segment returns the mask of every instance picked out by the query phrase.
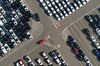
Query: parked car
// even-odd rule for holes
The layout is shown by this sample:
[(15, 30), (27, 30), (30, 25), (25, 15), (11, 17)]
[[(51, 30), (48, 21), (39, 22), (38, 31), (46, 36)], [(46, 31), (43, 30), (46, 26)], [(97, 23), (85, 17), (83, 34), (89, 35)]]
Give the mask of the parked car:
[(1, 46), (0, 49), (3, 53), (3, 54), (7, 54), (8, 52), (4, 46)]
[(48, 57), (45, 52), (41, 52), (41, 54), (44, 58), (48, 58)]
[(57, 57), (61, 57), (61, 55), (59, 51), (55, 50), (54, 49), (54, 53), (55, 53)]
[(25, 66), (25, 65), (22, 59), (19, 59), (16, 63), (15, 61), (15, 65), (18, 66)]
[(0, 30), (0, 35), (3, 35), (1, 36), (5, 35), (5, 33), (1, 27)]
[(83, 57), (85, 62), (88, 63), (90, 63), (90, 61), (86, 55)]
[(61, 60), (60, 62), (59, 58), (55, 58), (57, 59), (54, 59), (57, 64), (60, 65), (61, 65)]
[(28, 63), (33, 61), (31, 59), (28, 55), (26, 55), (22, 58), (26, 59), (24, 60), (28, 62)]
[(100, 45), (97, 41), (95, 42), (94, 43), (95, 47), (98, 49), (100, 49)]
[(49, 66), (52, 66), (53, 64), (48, 57), (47, 59), (46, 57), (46, 61)]
[(86, 0), (80, 0), (83, 5), (84, 5), (88, 2)]
[(27, 32), (26, 34), (29, 39), (33, 38), (30, 33), (31, 32)]
[(94, 52), (96, 56), (100, 57), (100, 49), (95, 49)]
[(78, 60), (83, 61), (83, 58), (84, 54), (82, 50), (80, 49), (72, 48), (72, 51), (78, 59)]
[(76, 10), (79, 9), (79, 6), (75, 3), (72, 4), (73, 6)]
[(59, 59), (63, 65), (64, 64), (66, 63), (63, 57), (60, 57)]
[(75, 0), (75, 4), (76, 2), (78, 6), (80, 7), (84, 6), (83, 5), (80, 0)]
[(4, 44), (5, 49), (8, 51), (12, 50), (11, 49), (8, 45), (9, 44)]
[(39, 17), (38, 13), (34, 13), (36, 14), (33, 14), (33, 19), (37, 21), (40, 21), (40, 17)]
[(41, 59), (39, 58), (37, 58), (36, 61), (40, 66), (43, 66), (43, 63)]
[(31, 66), (35, 66), (35, 64), (33, 62), (29, 62), (28, 65)]
[(51, 55), (55, 60), (57, 57), (57, 56), (54, 51), (53, 53), (52, 51)]

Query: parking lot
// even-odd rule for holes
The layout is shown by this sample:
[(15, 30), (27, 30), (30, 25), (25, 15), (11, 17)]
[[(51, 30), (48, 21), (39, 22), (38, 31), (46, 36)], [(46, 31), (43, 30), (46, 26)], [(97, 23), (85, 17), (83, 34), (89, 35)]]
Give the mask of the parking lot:
[[(22, 58), (24, 55), (28, 55), (37, 66), (37, 63), (33, 60), (36, 58), (41, 58), (42, 61), (45, 66), (47, 65), (44, 61), (43, 59), (44, 58), (39, 55), (39, 52), (43, 51), (48, 54), (48, 52), (53, 51), (51, 50), (55, 50), (52, 48), (57, 48), (57, 49), (61, 54), (64, 59), (65, 59), (66, 63), (68, 63), (68, 66), (84, 66), (87, 64), (83, 62), (80, 62), (71, 51), (69, 46), (67, 46), (66, 42), (66, 36), (67, 36), (70, 35), (74, 37), (74, 39), (76, 39), (79, 45), (83, 51), (90, 60), (93, 65), (98, 66), (100, 65), (98, 64), (100, 64), (95, 55), (90, 51), (95, 48), (91, 46), (91, 43), (88, 39), (87, 41), (86, 35), (80, 31), (84, 28), (88, 28), (91, 33), (95, 36), (98, 42), (99, 42), (99, 41), (96, 34), (93, 33), (92, 28), (91, 29), (88, 25), (88, 22), (81, 17), (85, 16), (83, 15), (89, 13), (90, 15), (90, 12), (95, 14), (96, 13), (100, 13), (96, 11), (97, 12), (93, 11), (93, 10), (97, 8), (100, 1), (96, 0), (96, 1), (89, 0), (91, 1), (88, 3), (78, 10), (77, 10), (66, 18), (61, 17), (59, 18), (64, 19), (60, 21), (56, 21), (50, 17), (45, 14), (43, 9), (40, 6), (38, 2), (39, 1), (31, 0), (26, 0), (25, 3), (29, 8), (32, 13), (38, 13), (40, 18), (40, 21), (38, 22), (33, 21), (35, 20), (31, 20), (29, 21), (33, 23), (30, 23), (30, 24), (32, 28), (30, 32), (33, 37), (32, 39), (28, 40), (24, 39), (26, 40), (20, 44), (22, 45), (20, 45), (3, 57), (1, 58), (0, 63), (3, 66), (14, 66), (13, 63), (17, 61), (17, 60)], [(49, 35), (51, 37), (49, 41), (51, 43), (45, 43), (45, 45), (41, 46), (36, 44), (36, 42), (42, 39), (44, 39), (45, 35), (46, 36)], [(55, 26), (51, 23), (53, 22), (62, 22), (59, 24), (61, 24), (60, 28), (55, 28)], [(64, 40), (63, 41), (62, 36), (61, 34), (63, 30), (63, 29), (66, 30), (65, 34), (67, 33), (67, 35), (65, 36), (64, 34), (63, 36)], [(51, 56), (50, 59), (52, 62), (54, 66), (58, 66), (58, 64), (55, 64), (54, 60), (53, 62)], [(27, 64), (26, 60), (25, 62), (24, 60), (25, 64), (26, 66)], [(67, 30), (63, 28), (67, 27), (68, 28)], [(71, 0), (70, 2), (72, 2)], [(75, 24), (74, 22), (75, 20)], [(88, 8), (89, 7), (91, 8)], [(91, 12), (92, 11), (94, 12)]]
[[(100, 58), (97, 58), (93, 52), (93, 49), (95, 49), (92, 43), (82, 31), (85, 27), (86, 28), (90, 31), (91, 34), (95, 36), (96, 40), (100, 43), (100, 39), (99, 41), (98, 36), (96, 32), (94, 32), (93, 28), (89, 26), (91, 25), (83, 18), (79, 20), (74, 24), (72, 25), (67, 29), (66, 28), (64, 32), (66, 32), (67, 36), (66, 34), (65, 36), (63, 32), (63, 35), (62, 35), (66, 42), (66, 39), (67, 41), (66, 37), (70, 36), (70, 35), (75, 38), (77, 42), (83, 51), (89, 58), (92, 64), (96, 66), (99, 66), (100, 65), (99, 61), (100, 62), (98, 59)], [(95, 10), (88, 14), (88, 15), (92, 15), (93, 13), (93, 15), (100, 14), (100, 13), (97, 9)]]

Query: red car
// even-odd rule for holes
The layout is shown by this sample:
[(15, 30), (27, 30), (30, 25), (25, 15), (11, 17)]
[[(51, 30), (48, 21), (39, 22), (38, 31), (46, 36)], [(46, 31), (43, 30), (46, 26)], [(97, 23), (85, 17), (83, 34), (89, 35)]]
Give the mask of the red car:
[(15, 65), (18, 66), (25, 66), (25, 65), (22, 59), (19, 59), (16, 63)]
[(37, 42), (39, 45), (43, 45), (46, 40), (41, 40)]
[(75, 55), (79, 55), (80, 53), (79, 54), (79, 49), (73, 48), (71, 49), (72, 51)]

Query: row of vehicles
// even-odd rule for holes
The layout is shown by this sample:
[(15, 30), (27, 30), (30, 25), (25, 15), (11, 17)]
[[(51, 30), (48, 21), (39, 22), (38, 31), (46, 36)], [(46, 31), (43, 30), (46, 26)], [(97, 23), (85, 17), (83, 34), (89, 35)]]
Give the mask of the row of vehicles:
[(78, 9), (87, 3), (88, 2), (90, 1), (88, 0), (75, 0), (75, 2), (73, 3), (69, 2), (71, 1), (65, 0), (39, 0), (40, 3), (49, 16), (53, 16), (56, 20), (61, 20), (68, 16), (68, 15), (74, 13), (72, 12), (76, 12), (74, 11)]
[(97, 34), (99, 37), (100, 35), (100, 22), (99, 24), (100, 20), (100, 15), (86, 15), (85, 18), (89, 23), (90, 25)]
[[(0, 40), (1, 38), (0, 43), (1, 41), (0, 46), (0, 55), (3, 56), (8, 53), (11, 49), (15, 47), (23, 41), (25, 37), (26, 38), (31, 39), (32, 37), (30, 32), (29, 31), (31, 28), (28, 22), (30, 20), (31, 14), (29, 10), (23, 0), (2, 0), (2, 2), (0, 4)], [(5, 5), (4, 7), (5, 2), (6, 4), (10, 4), (9, 5)]]
[[(97, 35), (99, 39), (100, 37), (100, 15), (98, 14), (94, 15), (86, 15), (85, 18), (89, 23), (90, 26)], [(99, 60), (100, 58), (100, 45), (98, 41), (96, 39), (90, 32), (86, 27), (84, 30), (83, 28), (83, 30), (87, 36), (88, 38), (89, 36), (89, 38), (92, 42), (92, 43), (95, 47), (95, 49), (93, 51), (95, 55), (96, 55)], [(98, 10), (99, 10), (99, 9), (98, 8)]]
[(93, 66), (93, 65), (90, 61), (89, 59), (82, 50), (79, 46), (77, 42), (72, 36), (68, 36), (68, 41), (67, 42), (69, 46), (70, 47), (72, 52), (75, 54), (76, 58), (78, 58), (78, 60), (83, 61), (85, 62), (87, 66)]
[[(38, 64), (36, 64), (32, 60), (28, 55), (25, 55), (25, 56), (24, 55), (22, 59), (20, 59), (14, 62), (14, 64), (15, 66), (26, 66), (26, 63), (27, 63), (28, 66), (44, 66), (44, 64), (41, 58), (37, 58), (33, 60)], [(55, 61), (59, 66), (68, 66), (68, 64), (65, 62), (64, 58), (61, 56), (60, 52), (56, 50), (55, 50), (51, 52), (49, 54), (53, 58), (53, 61)], [(40, 56), (42, 57), (45, 63), (47, 63), (48, 66), (54, 66), (52, 61), (50, 60), (49, 56), (44, 51), (40, 52)], [(25, 62), (27, 62), (25, 63)]]
[(94, 44), (92, 45), (96, 48), (94, 49), (93, 50), (94, 54), (96, 55), (99, 60), (100, 56), (100, 45), (98, 41), (96, 39), (90, 32), (87, 28), (84, 28), (83, 31), (87, 36), (88, 39), (89, 37), (89, 39), (92, 43), (90, 44)]
[(68, 65), (65, 61), (63, 57), (61, 55), (59, 51), (55, 50), (51, 52), (50, 53), (50, 54), (54, 61), (60, 66), (68, 66)]

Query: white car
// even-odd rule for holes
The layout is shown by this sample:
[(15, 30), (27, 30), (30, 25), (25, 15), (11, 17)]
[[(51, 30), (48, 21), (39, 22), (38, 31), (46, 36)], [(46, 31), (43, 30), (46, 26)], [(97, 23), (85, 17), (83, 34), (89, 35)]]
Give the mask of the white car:
[(20, 10), (17, 9), (16, 11), (19, 17), (22, 17), (23, 16), (20, 11)]
[(3, 23), (7, 23), (7, 21), (2, 14), (1, 16), (0, 14), (0, 19)]
[(57, 14), (57, 13), (54, 9), (53, 14)]
[(26, 55), (22, 58), (26, 59), (24, 60), (29, 63), (32, 62), (31, 58), (27, 55)]
[(51, 11), (55, 11), (53, 7), (51, 7)]
[(84, 6), (87, 2), (85, 0), (80, 0)]
[(46, 5), (51, 8), (52, 8), (52, 5), (50, 4)]
[(42, 5), (43, 7), (47, 7), (47, 6), (45, 2), (43, 2)]
[(53, 6), (56, 6), (55, 2), (52, 0), (51, 3)]
[(63, 57), (60, 57), (59, 60), (62, 61), (60, 62), (64, 64), (65, 63), (66, 63)]
[(66, 9), (68, 13), (68, 14), (72, 14), (71, 10), (67, 7)]
[(69, 6), (69, 7), (72, 11), (73, 13), (75, 10), (75, 9), (72, 5), (72, 4), (67, 5)]
[(54, 53), (59, 57), (61, 57), (61, 55), (59, 51), (55, 50)]
[(59, 0), (55, 0), (56, 3), (59, 3)]
[(89, 2), (91, 0), (86, 0), (86, 2)]
[(56, 60), (55, 58), (55, 60), (58, 65), (61, 65), (61, 61), (57, 58)]
[(11, 49), (8, 45), (9, 44), (4, 44), (5, 49), (8, 51), (12, 50)]
[(10, 29), (9, 32), (11, 33), (12, 37), (16, 37), (16, 35), (12, 29)]
[(6, 50), (4, 46), (1, 46), (0, 48), (3, 53), (3, 54), (7, 54), (8, 51)]
[(17, 36), (15, 37), (14, 38), (17, 44), (21, 43), (20, 42), (20, 41)]
[(86, 55), (84, 56), (84, 60), (86, 63), (90, 63), (90, 61)]
[(59, 2), (58, 5), (59, 7), (63, 7), (62, 6)]
[(45, 10), (49, 10), (49, 9), (46, 5), (44, 8)]
[(100, 49), (100, 45), (97, 41), (93, 43), (95, 44), (95, 45), (97, 49)]
[(15, 26), (16, 25), (18, 24), (15, 18), (12, 18), (12, 20)]
[(1, 27), (0, 29), (0, 33), (1, 35), (5, 35), (5, 33), (2, 29)]
[(80, 7), (84, 6), (83, 5), (79, 0), (76, 0), (77, 5)]
[(92, 35), (89, 36), (92, 42), (96, 42), (96, 38)]
[(30, 33), (31, 32), (28, 32), (26, 33), (29, 39), (33, 38)]
[(68, 15), (66, 11), (63, 11), (65, 16), (67, 17)]
[(53, 15), (51, 11), (49, 10), (47, 10), (47, 14), (48, 12), (49, 16), (52, 16)]
[(20, 0), (20, 2), (23, 6), (24, 2), (23, 0)]
[(57, 12), (61, 12), (60, 11), (59, 7), (58, 9), (56, 9)]
[(93, 66), (93, 64), (92, 63), (88, 63), (87, 66)]
[(45, 1), (47, 5), (52, 4), (48, 1), (50, 0), (47, 0)]
[(45, 1), (43, 0), (39, 0), (40, 3), (43, 3)]
[(26, 4), (21, 5), (24, 7), (25, 11), (29, 11), (28, 6), (27, 8)]
[(4, 14), (6, 13), (2, 6), (0, 4), (0, 11), (3, 15)]
[(60, 15), (63, 20), (65, 17), (61, 12)]
[(71, 4), (71, 2), (69, 1), (67, 1), (67, 5)]
[(12, 11), (12, 13), (15, 19), (18, 19), (19, 18), (15, 11)]
[(34, 66), (36, 65), (32, 62), (29, 62), (29, 66)]
[(50, 61), (51, 60), (47, 58), (46, 61), (49, 66), (52, 65), (54, 64)]
[(76, 3), (73, 3), (74, 6), (76, 10), (80, 8), (79, 7)]
[(52, 52), (51, 54), (54, 59), (58, 58), (56, 57), (58, 56), (54, 53), (56, 52)]
[(13, 3), (15, 1), (13, 0), (9, 0), (10, 3)]
[(100, 35), (100, 29), (99, 28), (95, 28), (97, 29), (95, 30), (98, 35), (99, 37)]
[(3, 45), (0, 41), (0, 46), (4, 46)]
[(61, 1), (63, 5), (63, 7), (66, 7), (67, 6), (65, 2), (63, 1)]
[(44, 65), (43, 64), (40, 58), (37, 58), (37, 62), (40, 66)]
[(11, 39), (11, 42), (15, 48), (17, 45), (17, 44), (14, 39)]
[(45, 54), (47, 53), (41, 52), (41, 54), (44, 58), (48, 58), (49, 57)]
[(55, 14), (55, 17), (58, 19), (56, 20), (61, 20), (60, 16), (57, 14)]

